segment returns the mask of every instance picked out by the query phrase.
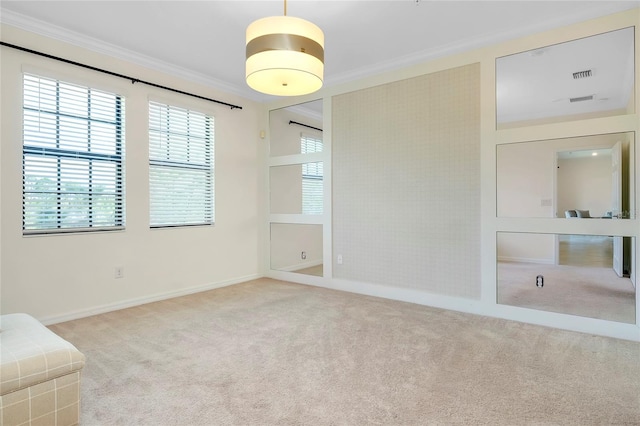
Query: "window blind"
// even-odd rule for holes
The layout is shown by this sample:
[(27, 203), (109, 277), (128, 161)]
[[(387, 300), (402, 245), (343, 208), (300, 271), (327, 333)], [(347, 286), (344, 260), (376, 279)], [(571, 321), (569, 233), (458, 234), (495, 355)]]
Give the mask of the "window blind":
[(23, 82), (23, 234), (120, 229), (124, 227), (124, 179), (123, 162), (124, 140), (124, 102), (119, 95), (52, 79), (24, 73)]
[(165, 104), (149, 102), (149, 149), (150, 227), (162, 227), (196, 225), (205, 225), (214, 223), (214, 119), (206, 114)]
[[(323, 210), (323, 162), (316, 162), (314, 163), (302, 163), (302, 214), (322, 214)], [(322, 152), (323, 148), (323, 143), (322, 139), (301, 133), (301, 154)]]
[(314, 137), (310, 135), (302, 133), (301, 136), (301, 154), (323, 152), (323, 140), (320, 138)]
[(302, 163), (302, 214), (322, 214), (323, 210), (323, 162), (316, 162), (314, 163)]

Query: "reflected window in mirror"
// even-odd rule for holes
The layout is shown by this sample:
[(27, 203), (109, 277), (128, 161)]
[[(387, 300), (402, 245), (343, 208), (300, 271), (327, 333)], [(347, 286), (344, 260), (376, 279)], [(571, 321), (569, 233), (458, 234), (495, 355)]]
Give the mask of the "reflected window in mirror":
[(626, 114), (634, 114), (634, 75), (634, 27), (629, 27), (572, 41), (548, 46), (499, 58), (496, 61), (496, 83), (497, 129), (501, 129)]
[(623, 236), (497, 232), (497, 303), (507, 305), (625, 323), (635, 323), (636, 295), (636, 278), (634, 260), (635, 238)]
[(312, 162), (307, 163), (270, 167), (270, 213), (275, 214), (300, 214), (319, 215), (323, 213), (323, 162)]
[(635, 217), (635, 172), (634, 168), (635, 148), (635, 134), (630, 132), (497, 145), (497, 217), (551, 217), (577, 219), (595, 218), (618, 219)]
[(270, 156), (274, 157), (280, 156), (322, 152), (322, 100), (309, 102), (270, 111), (269, 117), (270, 137)]
[(323, 226), (318, 224), (301, 224), (279, 223), (271, 223), (270, 228), (270, 247), (271, 251), (270, 262), (271, 269), (275, 270), (299, 273), (307, 275), (323, 276)]

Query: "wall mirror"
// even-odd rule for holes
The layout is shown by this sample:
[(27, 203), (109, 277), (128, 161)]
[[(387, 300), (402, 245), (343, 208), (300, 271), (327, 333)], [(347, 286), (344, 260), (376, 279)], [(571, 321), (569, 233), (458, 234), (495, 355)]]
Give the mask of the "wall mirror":
[(270, 146), (269, 152), (271, 157), (299, 154), (322, 152), (322, 100), (316, 100), (310, 102), (273, 110), (269, 112)]
[(636, 238), (623, 236), (546, 234), (497, 232), (497, 302), (501, 304), (633, 324), (636, 322), (636, 284), (634, 258)]
[(270, 167), (270, 208), (272, 214), (309, 214), (318, 215), (323, 213), (323, 162), (312, 162), (306, 163)]
[(323, 226), (316, 224), (305, 224), (271, 223), (270, 228), (270, 246), (271, 256), (270, 263), (271, 269), (310, 275), (319, 276), (323, 276)]
[(576, 219), (587, 218), (627, 219), (635, 217), (635, 172), (634, 168), (635, 136), (633, 132), (619, 133), (498, 145), (497, 150), (497, 217), (551, 217)]
[(608, 116), (634, 113), (634, 28), (630, 27), (503, 57), (496, 59), (496, 96), (498, 129)]
[[(269, 148), (270, 156), (273, 160), (269, 168), (269, 198), (270, 214), (281, 214), (304, 215), (303, 221), (322, 221), (324, 198), (324, 164), (322, 160), (323, 145), (322, 126), (322, 99), (297, 105), (271, 110), (269, 114)], [(270, 269), (308, 275), (323, 276), (323, 225), (304, 223), (278, 223), (270, 222)]]

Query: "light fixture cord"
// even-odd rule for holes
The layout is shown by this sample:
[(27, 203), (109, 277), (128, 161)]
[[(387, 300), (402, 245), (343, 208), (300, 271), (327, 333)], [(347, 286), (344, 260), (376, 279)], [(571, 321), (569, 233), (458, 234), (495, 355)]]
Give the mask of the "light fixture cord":
[(287, 16), (287, 0), (284, 0), (284, 16)]

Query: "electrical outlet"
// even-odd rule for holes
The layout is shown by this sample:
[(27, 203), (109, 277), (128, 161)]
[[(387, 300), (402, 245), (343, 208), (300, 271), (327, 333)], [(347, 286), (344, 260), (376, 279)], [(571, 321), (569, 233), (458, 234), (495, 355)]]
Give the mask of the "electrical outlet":
[(339, 265), (343, 264), (343, 258), (341, 254), (340, 253), (337, 257), (337, 262)]
[(304, 259), (302, 260), (306, 259), (306, 251), (302, 251), (301, 254), (301, 259)]
[(119, 279), (124, 277), (124, 267), (122, 266), (116, 266), (114, 270), (114, 277), (115, 279)]
[(543, 287), (544, 283), (544, 280), (543, 275), (537, 275), (536, 278), (536, 286), (540, 288)]

